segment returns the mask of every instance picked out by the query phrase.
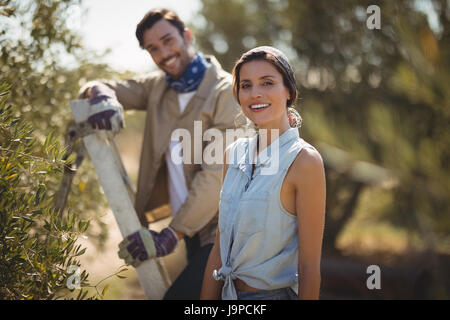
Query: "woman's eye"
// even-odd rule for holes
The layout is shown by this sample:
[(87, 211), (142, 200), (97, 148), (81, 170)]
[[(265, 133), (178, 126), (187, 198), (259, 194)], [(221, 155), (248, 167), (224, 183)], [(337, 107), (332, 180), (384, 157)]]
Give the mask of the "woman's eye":
[(250, 87), (250, 85), (246, 83), (245, 83), (241, 85), (241, 89), (245, 89)]
[(269, 81), (265, 81), (264, 83), (263, 81), (263, 86), (268, 86), (273, 85), (273, 82)]

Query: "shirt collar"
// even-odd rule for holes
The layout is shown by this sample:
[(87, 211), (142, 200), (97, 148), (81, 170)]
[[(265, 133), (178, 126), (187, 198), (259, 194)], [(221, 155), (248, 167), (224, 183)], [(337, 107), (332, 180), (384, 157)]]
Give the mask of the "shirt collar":
[(283, 133), (278, 139), (274, 141), (266, 148), (260, 152), (256, 160), (250, 161), (250, 156), (254, 156), (256, 151), (258, 133), (252, 137), (247, 140), (245, 147), (245, 151), (242, 157), (238, 160), (237, 164), (241, 170), (245, 172), (248, 171), (248, 165), (251, 169), (251, 165), (254, 163), (256, 167), (267, 165), (270, 161), (274, 152), (272, 149), (277, 147), (280, 151), (282, 147), (291, 141), (299, 138), (298, 128), (290, 128)]

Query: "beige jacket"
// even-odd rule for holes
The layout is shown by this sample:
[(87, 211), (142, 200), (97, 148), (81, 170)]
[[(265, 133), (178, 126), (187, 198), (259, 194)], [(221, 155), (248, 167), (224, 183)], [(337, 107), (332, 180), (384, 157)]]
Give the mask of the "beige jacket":
[[(224, 133), (226, 128), (234, 128), (235, 121), (240, 109), (233, 95), (231, 75), (223, 70), (220, 65), (214, 57), (206, 57), (210, 64), (197, 91), (181, 114), (180, 111), (177, 93), (167, 86), (164, 73), (160, 71), (155, 72), (141, 79), (115, 82), (109, 81), (101, 81), (115, 90), (118, 99), (125, 109), (147, 110), (146, 122), (141, 156), (135, 205), (136, 210), (142, 224), (146, 226), (148, 223), (145, 217), (146, 212), (169, 203), (167, 166), (164, 157), (169, 145), (172, 132), (178, 128), (188, 129), (191, 134), (192, 158), (189, 164), (183, 163), (185, 177), (189, 193), (186, 200), (171, 222), (170, 226), (190, 237), (199, 232), (201, 245), (213, 242), (217, 225), (219, 201), (222, 176), (222, 165), (216, 164), (194, 164), (194, 120), (202, 121), (202, 135), (208, 128), (217, 128)], [(208, 143), (201, 141), (202, 153)]]

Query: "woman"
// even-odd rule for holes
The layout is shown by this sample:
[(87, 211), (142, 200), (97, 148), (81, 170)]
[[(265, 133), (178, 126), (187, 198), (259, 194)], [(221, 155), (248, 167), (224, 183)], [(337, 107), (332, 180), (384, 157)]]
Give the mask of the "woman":
[[(298, 95), (293, 72), (288, 60), (282, 52), (274, 48), (265, 46), (253, 49), (243, 55), (233, 68), (233, 85), (234, 93), (244, 114), (259, 130), (258, 134), (248, 139), (239, 139), (228, 147), (224, 157), (233, 161), (224, 164), (224, 180), (221, 193), (219, 216), (219, 226), (214, 246), (210, 254), (203, 279), (201, 298), (206, 299), (297, 299), (318, 299), (320, 284), (320, 266), (325, 210), (325, 182), (323, 162), (317, 150), (298, 136), (298, 124), (301, 119), (292, 107)], [(275, 163), (277, 170), (268, 174), (263, 171)], [(268, 148), (262, 147), (266, 139)], [(267, 136), (263, 136), (262, 132), (267, 132)]]

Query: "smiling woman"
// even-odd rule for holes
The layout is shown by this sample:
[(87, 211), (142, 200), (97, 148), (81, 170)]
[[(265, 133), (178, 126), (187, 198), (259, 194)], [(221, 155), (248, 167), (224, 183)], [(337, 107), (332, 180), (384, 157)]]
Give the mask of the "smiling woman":
[[(236, 64), (233, 71), (233, 89), (242, 111), (259, 129), (259, 134), (249, 139), (239, 139), (227, 149), (225, 157), (230, 166), (224, 165), (224, 177), (219, 208), (219, 229), (209, 257), (204, 277), (201, 298), (206, 299), (217, 299), (268, 300), (315, 299), (319, 298), (321, 252), (325, 213), (325, 176), (322, 158), (316, 149), (299, 137), (297, 126), (289, 119), (288, 110), (298, 97), (293, 70), (284, 54), (273, 47), (258, 47), (244, 54)], [(267, 174), (264, 168), (275, 162), (278, 168)], [(237, 150), (245, 150), (244, 156), (237, 156)], [(265, 139), (268, 144), (267, 148), (262, 144)]]
[[(300, 127), (302, 119), (298, 113), (292, 106), (295, 102), (298, 96), (294, 74), (287, 60), (277, 59), (275, 55), (268, 54), (262, 51), (250, 51), (243, 55), (236, 65), (233, 72), (234, 78), (233, 88), (235, 96), (242, 106), (247, 104), (247, 108), (242, 108), (244, 114), (258, 127), (264, 126), (264, 118), (268, 116), (268, 113), (259, 118), (253, 113), (262, 111), (270, 107), (273, 109), (279, 107), (279, 112), (274, 112), (279, 116), (278, 120), (282, 121), (274, 126), (284, 126), (284, 128), (295, 127)], [(251, 95), (255, 94), (261, 96), (258, 86), (262, 88), (265, 94), (276, 100), (274, 105), (267, 103), (260, 103), (259, 98)], [(241, 103), (241, 99), (247, 100)]]
[(282, 76), (272, 64), (262, 60), (253, 60), (243, 65), (240, 71), (240, 78), (238, 100), (246, 117), (253, 121), (257, 127), (269, 126), (281, 128), (284, 131), (289, 128), (289, 123), (287, 115), (286, 101), (290, 99), (289, 91), (284, 85)]

